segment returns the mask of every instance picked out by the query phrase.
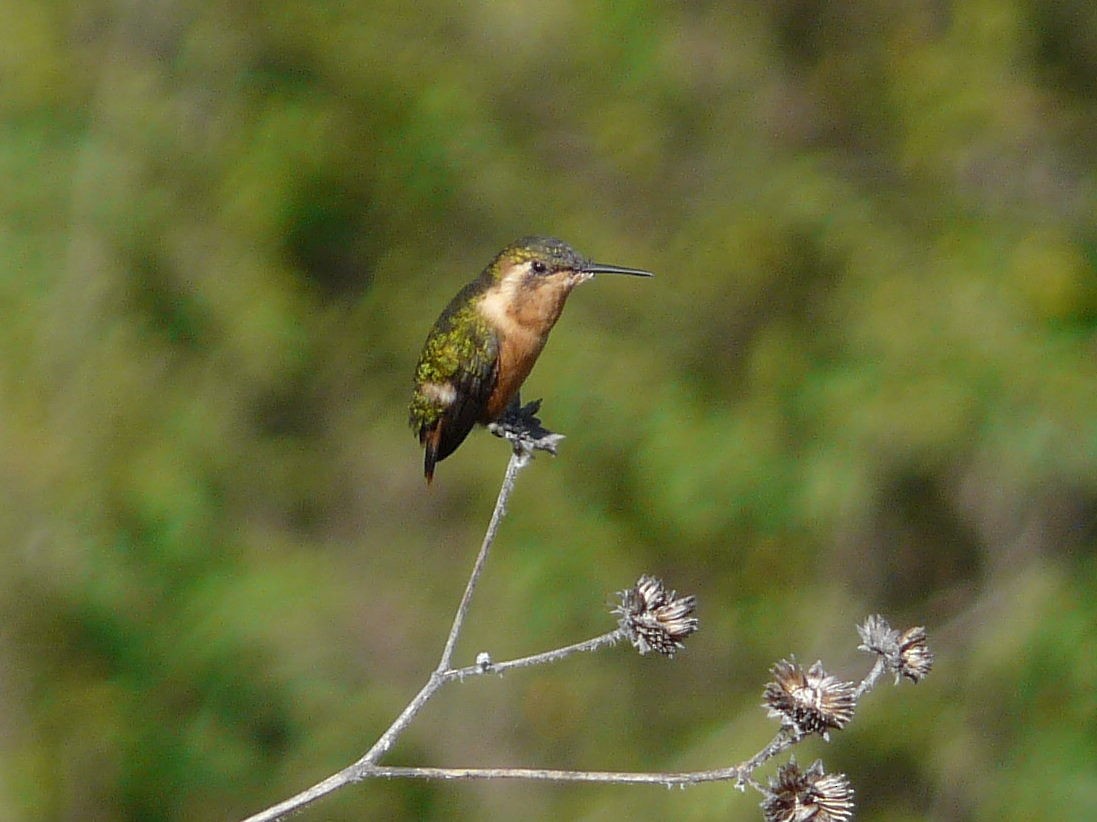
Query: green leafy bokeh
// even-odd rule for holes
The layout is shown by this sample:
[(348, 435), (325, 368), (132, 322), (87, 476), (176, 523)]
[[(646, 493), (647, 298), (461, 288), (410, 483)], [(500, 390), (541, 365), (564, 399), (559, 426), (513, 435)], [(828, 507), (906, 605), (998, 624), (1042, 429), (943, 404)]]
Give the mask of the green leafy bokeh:
[[(433, 702), (386, 760), (394, 764), (499, 765), (658, 770), (719, 767), (751, 756), (774, 730), (757, 705), (770, 663), (791, 653), (852, 679), (866, 668), (852, 626), (870, 612), (927, 628), (938, 667), (922, 685), (873, 693), (848, 729), (797, 754), (849, 774), (865, 820), (1086, 818), (1097, 815), (1097, 708), (1093, 694), (1097, 517), (1097, 12), (1083, 0), (929, 3), (499, 3), (495, 4), (104, 2), (5, 3), (0, 42), (0, 470), (8, 500), (0, 509), (0, 815), (7, 819), (233, 819), (275, 803), (356, 759), (399, 712), (434, 665), (506, 462), (506, 447), (481, 431), (441, 466), (429, 492), (405, 417), (413, 364), (435, 314), (504, 244), (526, 233), (556, 234), (599, 261), (652, 268), (656, 279), (602, 278), (577, 290), (525, 390), (566, 442), (523, 474), (457, 658), (521, 656), (609, 630), (609, 596), (650, 572), (700, 599), (702, 628), (674, 663), (617, 651), (453, 688)], [(756, 799), (715, 784), (675, 793), (622, 787), (365, 782), (317, 804), (303, 819), (759, 819)]]

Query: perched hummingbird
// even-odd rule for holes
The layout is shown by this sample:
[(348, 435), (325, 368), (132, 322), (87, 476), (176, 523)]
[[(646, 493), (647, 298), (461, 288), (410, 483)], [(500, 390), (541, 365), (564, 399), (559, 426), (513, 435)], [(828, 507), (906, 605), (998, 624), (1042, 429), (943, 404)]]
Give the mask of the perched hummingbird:
[(573, 288), (600, 273), (652, 276), (648, 271), (590, 262), (561, 240), (537, 236), (521, 238), (500, 251), (476, 279), (461, 289), (437, 319), (427, 338), (415, 372), (415, 385), (408, 419), (425, 449), (424, 469), (428, 484), (432, 479), (436, 463), (450, 455), (464, 440), (475, 423), (487, 424), (498, 420), (518, 392), (537, 359)]

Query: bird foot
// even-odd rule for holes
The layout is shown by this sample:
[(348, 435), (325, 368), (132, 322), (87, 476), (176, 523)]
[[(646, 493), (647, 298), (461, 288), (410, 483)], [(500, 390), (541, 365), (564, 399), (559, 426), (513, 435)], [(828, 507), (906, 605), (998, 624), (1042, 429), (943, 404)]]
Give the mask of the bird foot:
[(544, 428), (536, 414), (541, 406), (541, 400), (536, 400), (522, 406), (516, 396), (497, 421), (488, 424), (487, 429), (496, 436), (512, 442), (515, 452), (524, 452), (530, 454), (536, 450), (546, 451), (556, 456), (558, 443), (566, 437), (561, 434), (556, 434)]

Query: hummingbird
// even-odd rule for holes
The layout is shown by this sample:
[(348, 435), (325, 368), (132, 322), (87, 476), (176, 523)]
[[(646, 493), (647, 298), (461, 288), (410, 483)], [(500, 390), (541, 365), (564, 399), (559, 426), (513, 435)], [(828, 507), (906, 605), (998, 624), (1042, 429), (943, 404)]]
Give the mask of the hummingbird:
[(438, 317), (427, 337), (415, 371), (414, 388), (409, 411), (409, 422), (425, 449), (424, 472), (429, 485), (437, 463), (456, 451), (476, 423), (487, 425), (498, 420), (513, 401), (537, 359), (573, 288), (601, 273), (651, 277), (650, 271), (592, 262), (564, 242), (550, 237), (528, 236), (509, 244), (493, 258), (477, 279), (462, 288)]

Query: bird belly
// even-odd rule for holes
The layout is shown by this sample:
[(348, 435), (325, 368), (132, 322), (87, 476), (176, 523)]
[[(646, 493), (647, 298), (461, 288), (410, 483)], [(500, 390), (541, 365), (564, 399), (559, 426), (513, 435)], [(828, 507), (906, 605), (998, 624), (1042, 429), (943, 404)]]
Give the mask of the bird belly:
[(481, 421), (485, 424), (496, 420), (502, 415), (530, 372), (545, 342), (545, 337), (519, 328), (515, 333), (508, 334), (500, 342), (498, 373), (496, 383), (486, 403)]

